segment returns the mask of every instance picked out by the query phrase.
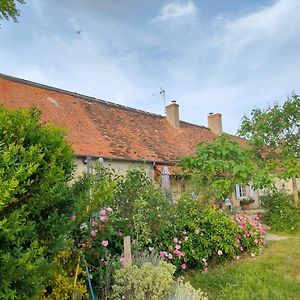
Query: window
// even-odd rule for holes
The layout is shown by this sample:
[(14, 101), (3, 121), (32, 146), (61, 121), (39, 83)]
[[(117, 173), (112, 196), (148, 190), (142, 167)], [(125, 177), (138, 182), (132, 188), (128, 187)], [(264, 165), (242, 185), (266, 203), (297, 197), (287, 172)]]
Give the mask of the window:
[(236, 185), (236, 197), (237, 199), (246, 198), (247, 196), (247, 194), (246, 185)]

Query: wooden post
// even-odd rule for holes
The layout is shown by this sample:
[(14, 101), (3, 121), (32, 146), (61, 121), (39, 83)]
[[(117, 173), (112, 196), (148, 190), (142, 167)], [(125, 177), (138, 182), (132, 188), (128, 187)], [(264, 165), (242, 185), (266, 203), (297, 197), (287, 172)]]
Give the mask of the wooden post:
[(299, 200), (298, 193), (297, 185), (297, 181), (296, 177), (293, 176), (292, 179), (293, 186), (294, 202), (295, 207), (298, 207)]
[(133, 265), (132, 264), (131, 251), (131, 245), (130, 236), (125, 236), (124, 239), (124, 266), (130, 265), (129, 266)]

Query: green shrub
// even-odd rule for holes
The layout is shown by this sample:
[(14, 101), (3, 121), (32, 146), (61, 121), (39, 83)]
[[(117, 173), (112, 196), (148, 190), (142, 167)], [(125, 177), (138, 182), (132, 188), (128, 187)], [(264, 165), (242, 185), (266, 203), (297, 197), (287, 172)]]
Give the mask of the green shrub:
[(238, 226), (228, 215), (214, 207), (202, 205), (197, 201), (187, 198), (177, 202), (162, 223), (159, 232), (154, 248), (158, 251), (160, 256), (168, 260), (177, 266), (178, 270), (195, 267), (207, 270), (208, 262), (213, 260), (216, 263), (230, 259), (234, 257), (236, 253), (236, 237), (238, 233)]
[(262, 197), (262, 206), (267, 210), (263, 215), (263, 219), (265, 223), (269, 225), (274, 232), (280, 232), (291, 233), (300, 231), (300, 209), (294, 207), (293, 197), (289, 195), (282, 193), (277, 193), (270, 195)]
[(49, 282), (55, 275), (55, 265), (53, 260), (57, 253), (68, 246), (68, 235), (70, 228), (69, 216), (74, 209), (74, 200), (67, 182), (71, 179), (74, 166), (73, 159), (73, 153), (70, 146), (64, 141), (64, 133), (60, 130), (49, 125), (42, 125), (39, 120), (40, 114), (36, 109), (13, 111), (0, 106), (0, 299), (35, 299), (42, 289), (47, 287)]
[(114, 280), (112, 277), (114, 270), (120, 266), (120, 257), (123, 251), (123, 237), (127, 235), (131, 236), (132, 246), (132, 255), (145, 251), (152, 243), (159, 234), (158, 230), (160, 222), (168, 210), (169, 205), (163, 196), (161, 190), (154, 188), (153, 183), (143, 170), (131, 168), (124, 177), (116, 174), (113, 169), (96, 164), (94, 164), (94, 175), (85, 175), (80, 180), (75, 183), (74, 190), (75, 197), (81, 200), (80, 205), (77, 209), (77, 214), (73, 216), (74, 222), (74, 229), (72, 236), (76, 243), (82, 251), (88, 264), (93, 278), (92, 282), (96, 296), (100, 298), (108, 295)]
[(203, 292), (202, 292), (200, 288), (196, 290), (196, 289), (193, 288), (189, 282), (185, 282), (184, 284), (182, 281), (176, 284), (172, 293), (167, 300), (208, 300), (208, 299), (207, 295)]
[(139, 267), (135, 265), (131, 266), (125, 266), (125, 268), (120, 269), (116, 271), (115, 278), (115, 283), (113, 287), (113, 299), (123, 299), (126, 294), (127, 299), (140, 300), (158, 300), (165, 299), (171, 292), (174, 283), (173, 276), (176, 268), (172, 265), (163, 261), (158, 264), (160, 265), (155, 266), (150, 263), (144, 263)]

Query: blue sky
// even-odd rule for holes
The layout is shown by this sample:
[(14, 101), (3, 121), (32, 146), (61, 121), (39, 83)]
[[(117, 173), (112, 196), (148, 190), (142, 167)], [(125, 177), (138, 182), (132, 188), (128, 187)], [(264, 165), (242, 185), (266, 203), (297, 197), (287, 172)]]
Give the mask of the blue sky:
[(166, 97), (168, 102), (174, 99), (180, 104), (180, 119), (206, 126), (208, 112), (219, 112), (223, 114), (223, 127), (227, 132), (235, 133), (244, 114), (249, 114), (254, 107), (263, 108), (275, 102), (283, 102), (288, 94), (294, 91), (300, 94), (300, 0), (207, 0), (181, 1), (121, 0), (28, 0), (26, 5), (20, 5), (21, 13), (18, 23), (2, 21), (0, 32), (0, 72), (14, 76), (85, 94), (152, 112), (163, 114), (164, 110), (162, 97), (152, 95), (159, 92), (160, 85), (166, 90)]

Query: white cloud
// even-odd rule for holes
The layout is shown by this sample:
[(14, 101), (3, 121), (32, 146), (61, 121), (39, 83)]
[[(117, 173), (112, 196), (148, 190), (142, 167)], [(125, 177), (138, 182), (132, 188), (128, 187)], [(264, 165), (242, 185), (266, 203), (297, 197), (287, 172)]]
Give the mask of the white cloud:
[(184, 17), (191, 17), (196, 15), (197, 11), (197, 9), (193, 1), (188, 1), (190, 2), (182, 3), (183, 4), (173, 2), (169, 3), (162, 7), (157, 17), (155, 17), (153, 21), (156, 22), (162, 22), (170, 20), (180, 19)]
[(295, 32), (299, 31), (300, 19), (298, 13), (300, 9), (300, 0), (279, 0), (274, 5), (266, 7), (256, 12), (247, 15), (226, 24), (225, 25), (226, 32), (224, 39), (226, 42), (232, 44), (236, 50), (242, 49), (251, 43), (256, 42), (272, 40), (273, 43), (275, 38), (278, 43), (282, 43), (291, 37), (295, 35)]

